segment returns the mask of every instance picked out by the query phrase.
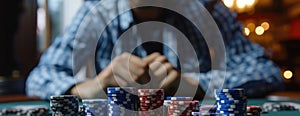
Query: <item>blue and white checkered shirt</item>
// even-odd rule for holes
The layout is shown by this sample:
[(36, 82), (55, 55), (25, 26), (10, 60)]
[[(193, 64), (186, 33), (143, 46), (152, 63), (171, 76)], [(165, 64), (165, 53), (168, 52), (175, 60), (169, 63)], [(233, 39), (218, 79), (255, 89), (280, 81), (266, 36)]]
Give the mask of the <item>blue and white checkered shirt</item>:
[[(93, 55), (90, 46), (92, 46), (91, 38), (97, 38), (97, 34), (93, 29), (103, 24), (97, 17), (103, 21), (108, 21), (110, 17), (118, 14), (118, 9), (129, 8), (127, 0), (107, 0), (103, 5), (97, 5), (98, 1), (86, 1), (80, 9), (70, 26), (65, 32), (63, 36), (56, 38), (53, 44), (43, 54), (37, 67), (33, 69), (28, 78), (26, 86), (26, 91), (29, 96), (37, 96), (46, 99), (53, 95), (59, 95), (63, 94), (78, 82), (74, 78), (80, 67), (84, 66), (90, 59), (91, 55), (94, 59), (96, 74), (100, 72), (110, 63), (112, 56), (112, 52), (118, 38), (127, 30), (135, 24), (133, 17), (130, 11), (122, 14), (113, 20), (105, 29), (101, 35)], [(242, 33), (242, 25), (236, 21), (236, 14), (232, 12), (224, 6), (222, 2), (218, 1), (213, 4), (208, 9), (218, 26), (220, 30), (224, 40), (226, 51), (226, 62), (227, 68), (226, 72), (218, 70), (211, 70), (211, 61), (207, 45), (203, 44), (204, 39), (199, 31), (185, 19), (175, 14), (169, 17), (170, 20), (163, 21), (182, 31), (192, 44), (196, 51), (198, 58), (200, 68), (200, 72), (185, 74), (190, 77), (198, 79), (199, 83), (203, 90), (207, 90), (210, 81), (212, 77), (218, 80), (222, 75), (226, 74), (226, 79), (223, 86), (225, 88), (241, 87), (247, 89), (247, 96), (256, 96), (264, 95), (271, 91), (277, 90), (283, 86), (283, 81), (280, 75), (280, 70), (272, 61), (267, 58), (263, 48), (256, 44), (250, 42)], [(163, 53), (172, 64), (178, 68), (186, 68), (178, 66), (178, 60), (173, 51), (164, 46)], [(147, 54), (143, 48), (139, 47), (133, 53), (138, 56), (145, 57)], [(162, 36), (163, 41), (175, 47), (178, 43), (173, 39), (166, 39)], [(207, 7), (210, 0), (200, 0)], [(213, 81), (211, 86), (218, 86), (219, 81)], [(79, 63), (74, 64), (74, 56)], [(99, 12), (92, 11), (96, 8)], [(79, 54), (74, 53), (75, 49)], [(192, 61), (190, 65), (195, 65)], [(85, 22), (82, 20), (91, 20)]]

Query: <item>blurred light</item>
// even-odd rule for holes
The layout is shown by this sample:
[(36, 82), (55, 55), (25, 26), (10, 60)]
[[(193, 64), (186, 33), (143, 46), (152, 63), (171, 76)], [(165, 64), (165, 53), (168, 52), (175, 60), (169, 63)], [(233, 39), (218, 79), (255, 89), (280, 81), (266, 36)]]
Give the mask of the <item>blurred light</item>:
[(256, 27), (254, 23), (249, 23), (249, 25), (248, 23), (246, 27), (250, 30), (250, 32), (254, 32), (254, 31)]
[(257, 0), (222, 0), (226, 7), (230, 8), (230, 9), (239, 13), (247, 12), (252, 11), (253, 11), (254, 8), (257, 2)]
[(249, 28), (245, 27), (244, 30), (245, 35), (248, 36), (250, 35), (250, 31)]
[(255, 1), (256, 0), (245, 0), (247, 6), (251, 6), (254, 5)]
[(284, 71), (283, 75), (285, 79), (290, 79), (294, 76), (293, 75), (292, 71), (288, 70), (287, 70), (285, 71)]
[(228, 8), (232, 8), (234, 4), (234, 0), (223, 0), (223, 1), (226, 7), (227, 6)]
[(261, 35), (264, 34), (264, 28), (261, 26), (257, 26), (259, 27), (256, 27), (255, 31), (257, 35)]
[(266, 32), (270, 27), (270, 26), (268, 22), (263, 22), (261, 25), (264, 29)]
[(237, 3), (237, 7), (241, 9), (245, 8), (246, 4), (246, 1), (244, 0), (237, 0), (236, 5)]

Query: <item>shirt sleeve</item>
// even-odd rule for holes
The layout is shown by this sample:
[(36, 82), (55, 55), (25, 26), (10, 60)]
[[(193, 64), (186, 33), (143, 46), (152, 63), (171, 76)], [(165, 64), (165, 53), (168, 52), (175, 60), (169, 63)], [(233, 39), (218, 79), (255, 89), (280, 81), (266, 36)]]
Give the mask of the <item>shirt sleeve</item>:
[[(79, 40), (88, 40), (94, 32), (92, 31), (80, 31), (80, 29), (85, 29), (87, 30), (91, 28), (91, 25), (96, 25), (92, 23), (94, 22), (84, 23), (81, 21), (90, 19), (92, 15), (90, 15), (90, 10), (94, 5), (96, 1), (90, 1), (84, 3), (77, 13), (69, 27), (66, 30), (63, 35), (55, 39), (55, 40), (47, 50), (42, 55), (39, 63), (32, 71), (27, 79), (26, 84), (26, 92), (28, 96), (35, 96), (39, 97), (43, 99), (49, 99), (50, 96), (55, 95), (59, 95), (64, 94), (73, 86), (79, 81), (74, 78), (74, 73), (79, 70), (76, 67), (82, 66), (91, 52), (87, 51), (90, 48), (86, 47), (88, 43)], [(76, 53), (74, 54), (75, 49), (76, 50), (81, 53), (80, 57), (78, 62), (83, 62), (77, 66), (74, 66), (73, 58)], [(75, 38), (82, 38), (76, 41)]]
[[(222, 34), (224, 40), (226, 51), (226, 71), (214, 70), (204, 73), (193, 73), (183, 74), (189, 77), (199, 80), (199, 83), (204, 90), (207, 90), (210, 82), (212, 87), (216, 88), (223, 84), (222, 88), (244, 88), (248, 97), (259, 97), (263, 96), (272, 91), (279, 90), (283, 88), (283, 81), (280, 75), (280, 69), (267, 57), (265, 52), (263, 48), (256, 44), (249, 41), (242, 33), (242, 26), (236, 19), (236, 14), (232, 12), (224, 6), (222, 2), (217, 2), (214, 6), (212, 10), (210, 11), (217, 24)], [(224, 79), (224, 75), (225, 77), (224, 83), (219, 81)]]

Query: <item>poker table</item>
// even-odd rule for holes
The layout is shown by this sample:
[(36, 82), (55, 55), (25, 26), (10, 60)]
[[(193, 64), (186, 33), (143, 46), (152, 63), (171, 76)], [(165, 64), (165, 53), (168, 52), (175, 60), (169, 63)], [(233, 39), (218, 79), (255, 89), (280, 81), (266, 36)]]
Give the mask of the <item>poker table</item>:
[[(40, 107), (40, 105), (49, 107), (49, 101), (28, 101), (24, 102), (14, 102), (4, 103), (0, 103), (0, 109), (7, 108), (11, 108), (17, 106), (35, 105), (39, 105)], [(248, 101), (248, 105), (255, 105), (262, 106), (264, 103), (269, 102), (277, 103), (282, 102), (289, 102), (300, 103), (300, 100), (296, 100), (280, 101), (271, 101), (264, 99), (249, 99)], [(300, 114), (300, 111), (280, 111), (274, 112), (270, 111), (267, 113), (260, 114), (263, 116), (295, 116)]]

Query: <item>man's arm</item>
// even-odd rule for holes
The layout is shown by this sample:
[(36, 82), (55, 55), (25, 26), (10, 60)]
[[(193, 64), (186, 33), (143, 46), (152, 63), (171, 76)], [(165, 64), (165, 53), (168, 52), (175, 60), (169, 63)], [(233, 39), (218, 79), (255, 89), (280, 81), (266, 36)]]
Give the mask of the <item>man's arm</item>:
[(79, 41), (80, 42), (73, 40), (77, 37), (82, 38), (89, 38), (88, 36), (93, 34), (88, 34), (89, 30), (87, 33), (78, 33), (79, 26), (84, 27), (88, 29), (91, 25), (83, 25), (81, 21), (85, 19), (90, 10), (90, 8), (94, 6), (93, 2), (85, 2), (78, 12), (76, 16), (69, 27), (68, 27), (63, 36), (56, 38), (54, 42), (43, 54), (37, 67), (35, 67), (28, 77), (26, 84), (26, 91), (29, 96), (37, 96), (43, 99), (48, 99), (52, 95), (59, 95), (64, 94), (76, 83), (77, 83), (74, 77), (73, 73), (77, 73), (76, 72), (75, 68), (80, 66), (74, 66), (73, 57), (73, 53), (74, 49), (81, 50), (82, 53), (80, 57), (78, 62), (82, 62), (81, 66), (85, 63), (89, 54), (89, 50), (81, 48), (84, 43)]

